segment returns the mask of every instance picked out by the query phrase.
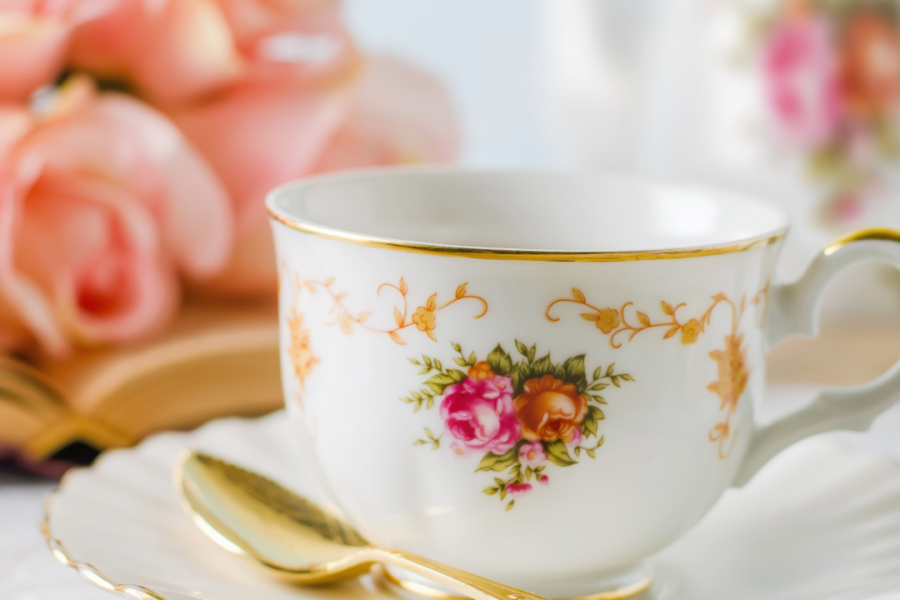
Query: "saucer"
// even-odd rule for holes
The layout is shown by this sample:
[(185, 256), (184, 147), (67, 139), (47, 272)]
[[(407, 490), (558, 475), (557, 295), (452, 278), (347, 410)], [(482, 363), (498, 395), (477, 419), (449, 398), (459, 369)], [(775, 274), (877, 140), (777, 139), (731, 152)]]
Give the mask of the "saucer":
[[(761, 471), (745, 488), (729, 491), (694, 530), (652, 559), (654, 587), (640, 596), (641, 600), (732, 600), (843, 599), (900, 597), (900, 462), (884, 454), (866, 451), (847, 434), (833, 434), (810, 439), (789, 449)], [(107, 452), (91, 467), (70, 472), (47, 502), (44, 532), (54, 556), (100, 587), (143, 600), (244, 600), (251, 597), (272, 600), (320, 599), (324, 600), (400, 598), (398, 591), (367, 576), (328, 587), (299, 587), (274, 580), (251, 562), (222, 550), (197, 529), (184, 511), (172, 484), (172, 468), (179, 452), (186, 448), (203, 450), (263, 474), (327, 507), (330, 502), (298, 465), (286, 416), (280, 412), (258, 419), (224, 419), (188, 433), (165, 433), (152, 437), (135, 448)]]

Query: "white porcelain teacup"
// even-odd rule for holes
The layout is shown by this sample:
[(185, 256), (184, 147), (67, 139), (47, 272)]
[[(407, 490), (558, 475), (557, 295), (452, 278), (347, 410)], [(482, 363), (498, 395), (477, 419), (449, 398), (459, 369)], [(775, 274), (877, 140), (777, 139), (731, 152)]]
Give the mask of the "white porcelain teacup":
[(815, 305), (828, 280), (841, 268), (863, 259), (880, 258), (900, 267), (900, 233), (874, 229), (837, 242), (822, 252), (799, 281), (785, 286), (771, 280), (788, 219), (772, 206), (720, 192), (648, 183), (616, 176), (422, 169), (391, 169), (312, 178), (278, 188), (268, 198), (279, 260), (283, 382), (287, 405), (306, 456), (335, 502), (372, 543), (411, 551), (539, 594), (564, 598), (638, 585), (647, 577), (641, 562), (691, 529), (729, 486), (742, 485), (772, 456), (801, 438), (832, 429), (863, 429), (898, 398), (898, 368), (860, 389), (824, 392), (810, 407), (763, 428), (754, 424), (753, 409), (764, 391), (764, 351), (790, 334), (815, 334)]

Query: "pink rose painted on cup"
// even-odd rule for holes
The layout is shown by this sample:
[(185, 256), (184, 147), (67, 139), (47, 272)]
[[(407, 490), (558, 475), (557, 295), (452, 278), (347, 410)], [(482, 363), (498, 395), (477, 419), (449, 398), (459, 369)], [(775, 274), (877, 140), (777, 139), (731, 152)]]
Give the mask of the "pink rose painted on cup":
[(548, 460), (542, 444), (539, 440), (529, 443), (522, 445), (519, 451), (520, 462), (528, 467), (535, 468), (543, 464)]
[(771, 107), (781, 130), (793, 142), (805, 145), (822, 143), (834, 134), (838, 125), (839, 109), (837, 62), (827, 22), (808, 14), (791, 14), (782, 19), (767, 37), (763, 51), (764, 80)]
[(440, 410), (447, 431), (457, 440), (471, 450), (481, 450), (501, 454), (513, 447), (521, 437), (521, 427), (516, 415), (512, 397), (513, 387), (510, 377), (497, 376), (489, 379), (477, 380), (467, 379), (459, 383), (447, 386)]
[(567, 442), (567, 446), (571, 447), (575, 447), (580, 445), (583, 440), (583, 435), (580, 429), (575, 429), (572, 433), (571, 439)]

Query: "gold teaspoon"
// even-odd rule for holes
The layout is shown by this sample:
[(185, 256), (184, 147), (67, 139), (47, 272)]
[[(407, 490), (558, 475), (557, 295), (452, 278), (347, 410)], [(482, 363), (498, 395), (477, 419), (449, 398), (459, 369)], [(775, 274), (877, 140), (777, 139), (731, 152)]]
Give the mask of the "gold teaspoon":
[(180, 457), (175, 474), (175, 484), (196, 524), (212, 539), (229, 551), (251, 557), (281, 577), (302, 584), (319, 584), (358, 576), (368, 571), (374, 563), (396, 566), (434, 581), (476, 600), (547, 600), (539, 596), (403, 551), (380, 548), (370, 545), (353, 527), (328, 513), (306, 499), (259, 475), (203, 453), (186, 452)]

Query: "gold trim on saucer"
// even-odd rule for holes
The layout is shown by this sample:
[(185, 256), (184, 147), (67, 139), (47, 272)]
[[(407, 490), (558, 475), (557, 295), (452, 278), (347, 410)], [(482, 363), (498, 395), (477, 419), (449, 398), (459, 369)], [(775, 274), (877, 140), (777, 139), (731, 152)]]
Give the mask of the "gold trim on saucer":
[[(402, 589), (433, 600), (469, 600), (468, 598), (443, 591), (422, 583), (398, 578), (382, 565), (375, 565), (372, 571), (373, 576)], [(652, 584), (652, 578), (648, 576), (633, 584), (615, 590), (568, 599), (569, 600), (625, 600), (633, 597), (649, 589)]]
[[(125, 594), (139, 600), (166, 600), (165, 598), (142, 586), (117, 583), (101, 572), (92, 565), (72, 558), (63, 544), (57, 539), (53, 537), (50, 522), (50, 507), (55, 491), (45, 502), (44, 518), (40, 526), (41, 531), (54, 558), (63, 565), (74, 568), (91, 583), (107, 591)], [(58, 489), (61, 489), (66, 476), (64, 476)]]
[(692, 247), (654, 250), (597, 252), (585, 251), (560, 251), (470, 247), (395, 240), (334, 229), (288, 218), (267, 207), (270, 217), (288, 227), (301, 232), (343, 242), (364, 246), (406, 252), (480, 259), (557, 262), (614, 262), (689, 258), (740, 252), (774, 244), (785, 236), (787, 230), (783, 229), (774, 233), (729, 243)]
[(853, 232), (841, 237), (830, 244), (823, 250), (823, 254), (827, 256), (833, 254), (848, 244), (859, 241), (876, 240), (882, 240), (900, 242), (900, 231), (887, 228), (868, 228)]

